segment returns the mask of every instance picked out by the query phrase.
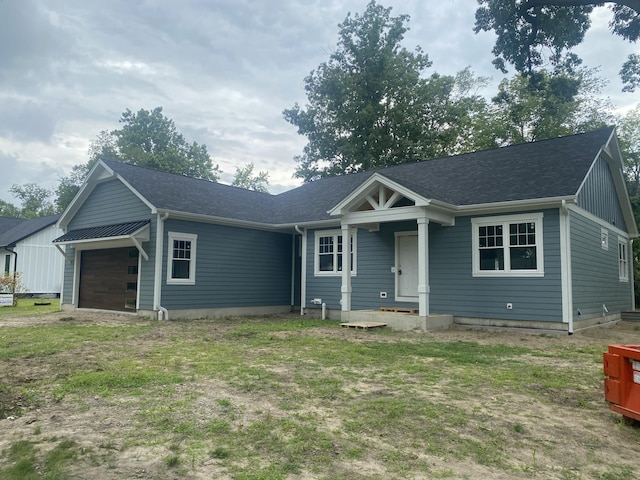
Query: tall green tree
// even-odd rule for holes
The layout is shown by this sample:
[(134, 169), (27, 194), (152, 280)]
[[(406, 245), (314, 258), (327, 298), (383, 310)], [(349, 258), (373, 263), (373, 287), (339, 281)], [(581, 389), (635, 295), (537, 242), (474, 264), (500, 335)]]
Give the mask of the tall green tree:
[(150, 111), (142, 109), (135, 113), (128, 109), (120, 117), (121, 128), (108, 132), (103, 130), (91, 145), (89, 151), (89, 159), (86, 164), (75, 166), (69, 176), (61, 178), (57, 193), (56, 207), (62, 211), (71, 201), (78, 191), (86, 175), (99, 159), (109, 159), (192, 177), (213, 181), (219, 180), (220, 169), (218, 165), (214, 165), (205, 145), (201, 145), (196, 142), (188, 143), (182, 134), (178, 132), (173, 120), (163, 115), (161, 106)]
[[(636, 204), (640, 204), (640, 172), (640, 105), (636, 107), (619, 120), (617, 130), (624, 163), (624, 171), (630, 196), (634, 200)], [(636, 208), (636, 214), (640, 214), (640, 210)]]
[(254, 175), (254, 163), (250, 163), (242, 167), (236, 167), (236, 170), (232, 184), (234, 186), (259, 192), (268, 193), (268, 185), (269, 183), (268, 178), (269, 174), (265, 171), (261, 171)]
[(423, 75), (432, 64), (419, 46), (411, 52), (401, 45), (409, 19), (408, 15), (391, 16), (391, 10), (371, 1), (363, 14), (348, 15), (339, 28), (339, 41), (334, 53), (304, 80), (308, 103), (304, 108), (297, 104), (283, 112), (285, 119), (298, 128), (298, 132), (309, 140), (301, 156), (295, 157), (298, 164), (296, 176), (307, 181), (320, 177), (367, 170), (452, 153), (460, 145), (468, 118), (476, 103), (482, 103), (482, 97), (470, 95), (470, 72), (464, 72), (455, 77), (432, 74), (429, 78)]
[(498, 93), (492, 98), (492, 106), (488, 111), (486, 132), (494, 138), (497, 146), (539, 140), (592, 130), (612, 122), (614, 118), (608, 113), (612, 108), (610, 102), (599, 97), (604, 82), (590, 70), (581, 69), (575, 75), (553, 74), (542, 69), (529, 78), (517, 73), (513, 78), (504, 80), (499, 84)]
[[(529, 76), (542, 67), (550, 67), (558, 71), (570, 72), (582, 62), (572, 49), (583, 41), (585, 35), (591, 24), (590, 16), (595, 6), (601, 5), (605, 2), (579, 0), (477, 0), (480, 6), (476, 11), (475, 33), (493, 30), (497, 36), (492, 52), (495, 56), (493, 63), (501, 72), (506, 73), (506, 64), (512, 64), (518, 72)], [(612, 18), (610, 25), (612, 33), (634, 43), (640, 35), (640, 0), (622, 0), (614, 2), (606, 2), (611, 4)], [(632, 91), (640, 84), (640, 56), (632, 54), (622, 67), (620, 73), (625, 86), (623, 90)]]
[(34, 218), (42, 216), (50, 215), (55, 213), (55, 208), (51, 200), (53, 192), (34, 183), (29, 183), (22, 185), (13, 184), (9, 191), (11, 194), (20, 200), (21, 206), (16, 216), (26, 218)]

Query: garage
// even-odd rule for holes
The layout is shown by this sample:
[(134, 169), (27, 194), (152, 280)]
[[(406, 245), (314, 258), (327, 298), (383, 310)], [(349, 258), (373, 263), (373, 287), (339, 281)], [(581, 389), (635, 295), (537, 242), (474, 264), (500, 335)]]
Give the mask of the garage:
[(74, 282), (76, 289), (74, 305), (79, 308), (99, 309), (130, 312), (136, 312), (138, 308), (139, 270), (141, 261), (148, 261), (148, 256), (143, 246), (144, 243), (149, 241), (150, 220), (139, 221), (90, 227), (70, 231), (52, 241), (69, 262), (73, 261), (80, 265), (74, 274)]
[(136, 305), (138, 278), (138, 263), (139, 251), (134, 247), (119, 248), (98, 250), (86, 250), (81, 252), (80, 273), (79, 308), (88, 308), (127, 311), (136, 311)]

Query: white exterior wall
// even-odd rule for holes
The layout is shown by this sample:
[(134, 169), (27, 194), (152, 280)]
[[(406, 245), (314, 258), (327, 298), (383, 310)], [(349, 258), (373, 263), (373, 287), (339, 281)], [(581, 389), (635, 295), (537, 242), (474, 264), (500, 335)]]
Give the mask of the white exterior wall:
[[(18, 256), (17, 263), (17, 269), (21, 276), (21, 284), (31, 293), (51, 293), (60, 294), (64, 263), (64, 257), (53, 244), (52, 240), (62, 235), (62, 230), (52, 225), (17, 243), (15, 250)], [(12, 257), (11, 268), (13, 269), (14, 261)]]

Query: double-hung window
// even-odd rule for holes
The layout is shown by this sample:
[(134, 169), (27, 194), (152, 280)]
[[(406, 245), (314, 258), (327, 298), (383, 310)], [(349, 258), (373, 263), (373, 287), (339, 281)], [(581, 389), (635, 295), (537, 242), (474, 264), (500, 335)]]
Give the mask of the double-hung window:
[[(342, 233), (339, 229), (334, 231), (315, 231), (315, 256), (314, 267), (315, 275), (340, 275), (343, 268), (343, 242)], [(356, 236), (354, 230), (350, 234), (350, 248), (351, 274), (356, 275)]]
[(544, 276), (542, 223), (543, 215), (537, 212), (536, 214), (516, 215), (480, 218), (472, 219), (473, 239), (473, 276)]
[(196, 260), (196, 251), (197, 235), (173, 232), (168, 232), (168, 251), (167, 280), (167, 284), (178, 284), (191, 285), (195, 284)]
[(619, 276), (619, 280), (622, 282), (628, 282), (629, 280), (628, 254), (627, 240), (621, 237), (618, 237), (618, 254)]

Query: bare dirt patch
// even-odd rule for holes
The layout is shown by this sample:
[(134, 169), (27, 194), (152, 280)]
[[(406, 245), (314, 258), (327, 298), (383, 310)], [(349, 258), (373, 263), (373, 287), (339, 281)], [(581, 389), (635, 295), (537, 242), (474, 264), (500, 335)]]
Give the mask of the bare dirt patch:
[[(526, 332), (453, 328), (445, 331), (375, 335), (357, 330), (317, 327), (294, 333), (311, 338), (337, 340), (353, 346), (370, 343), (463, 342), (563, 352), (561, 356), (521, 355), (534, 368), (559, 368), (591, 373), (591, 382), (567, 390), (543, 381), (526, 383), (514, 391), (487, 384), (450, 383), (446, 377), (423, 390), (413, 375), (407, 374), (392, 385), (379, 369), (360, 367), (363, 376), (340, 387), (351, 397), (390, 400), (391, 405), (401, 404), (403, 388), (416, 389), (425, 400), (451, 409), (438, 429), (400, 444), (392, 426), (346, 440), (350, 422), (356, 420), (343, 415), (350, 405), (341, 405), (339, 418), (330, 392), (291, 412), (274, 393), (206, 375), (188, 375), (178, 385), (153, 387), (144, 395), (159, 396), (167, 389), (166, 413), (154, 402), (148, 408), (138, 395), (56, 395), (50, 387), (31, 397), (29, 384), (66, 378), (76, 370), (99, 370), (106, 354), (91, 344), (41, 357), (0, 360), (0, 458), (17, 441), (26, 439), (35, 443), (44, 455), (65, 438), (76, 442), (75, 456), (64, 472), (68, 478), (122, 479), (239, 478), (224, 462), (225, 450), (217, 440), (216, 428), (240, 431), (256, 424), (277, 425), (293, 416), (313, 418), (318, 431), (334, 439), (333, 459), (329, 470), (312, 468), (283, 475), (246, 475), (241, 478), (323, 479), (328, 478), (412, 478), (510, 479), (517, 478), (571, 479), (603, 478), (632, 480), (640, 471), (632, 467), (640, 456), (640, 432), (621, 423), (620, 417), (607, 409), (600, 387), (602, 376), (598, 362), (572, 359), (571, 351), (599, 351), (608, 344), (640, 344), (640, 324), (622, 322), (609, 327), (591, 329), (571, 335), (541, 335)], [(201, 320), (158, 328), (111, 346), (144, 358), (160, 346), (171, 347), (181, 329), (195, 329), (200, 333), (193, 341), (210, 341), (213, 350), (217, 340), (233, 333), (234, 323)], [(143, 325), (154, 323), (126, 315), (97, 312), (63, 312), (39, 317), (4, 319), (0, 322), (0, 341), (3, 329), (64, 324), (111, 326)], [(290, 387), (288, 394), (295, 398), (295, 379), (307, 373), (299, 363), (283, 361), (266, 372)], [(188, 447), (191, 433), (184, 425), (212, 432), (199, 450)], [(161, 413), (176, 422), (156, 438)], [(429, 356), (418, 359), (420, 369), (430, 370), (438, 363)], [(273, 343), (286, 341), (290, 331), (272, 333)], [(366, 450), (350, 457), (343, 449), (346, 444)], [(176, 452), (180, 451), (180, 465), (171, 465)], [(269, 353), (269, 344), (259, 346), (259, 354)], [(267, 472), (267, 463), (256, 466), (256, 472)], [(178, 353), (170, 360), (175, 364), (183, 361)], [(463, 372), (465, 365), (450, 367)], [(597, 467), (604, 458), (608, 467)], [(507, 452), (501, 458), (494, 452)], [(305, 368), (316, 368), (310, 361)]]

